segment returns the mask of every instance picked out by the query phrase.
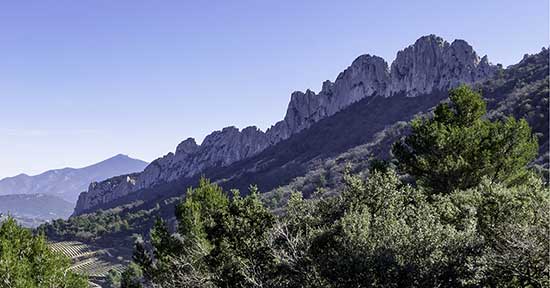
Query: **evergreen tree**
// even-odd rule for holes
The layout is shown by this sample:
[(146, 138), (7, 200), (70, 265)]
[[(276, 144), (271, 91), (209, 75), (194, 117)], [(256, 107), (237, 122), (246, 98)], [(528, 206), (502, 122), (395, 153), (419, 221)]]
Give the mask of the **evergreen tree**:
[(189, 189), (184, 202), (177, 206), (178, 232), (172, 235), (163, 220), (157, 220), (151, 232), (152, 252), (147, 251), (143, 242), (137, 242), (134, 260), (142, 269), (129, 269), (123, 276), (123, 285), (142, 285), (139, 276), (143, 270), (144, 283), (157, 287), (415, 287), (544, 287), (550, 285), (547, 275), (550, 271), (549, 255), (550, 199), (547, 186), (526, 169), (526, 165), (536, 153), (537, 143), (525, 121), (511, 118), (494, 122), (484, 119), (485, 104), (480, 95), (464, 85), (451, 91), (450, 102), (438, 105), (432, 118), (415, 119), (412, 126), (412, 134), (396, 144), (393, 150), (401, 169), (414, 177), (419, 185), (413, 186), (403, 181), (389, 163), (372, 161), (368, 180), (352, 174), (346, 168), (343, 177), (344, 187), (337, 195), (327, 196), (319, 192), (304, 200), (300, 192), (292, 192), (284, 210), (274, 214), (261, 203), (256, 186), (252, 186), (248, 196), (243, 197), (235, 190), (230, 198), (219, 186), (202, 178), (195, 189)]
[(274, 216), (260, 201), (257, 189), (254, 185), (250, 189), (250, 195), (242, 198), (236, 190), (228, 206), (227, 212), (219, 213), (215, 220), (216, 224), (207, 236), (214, 247), (207, 257), (209, 265), (214, 276), (214, 283), (220, 287), (256, 287), (263, 286), (269, 279), (273, 263), (273, 259), (268, 247), (269, 232), (274, 222)]
[(430, 119), (418, 118), (412, 122), (412, 133), (402, 141), (396, 143), (393, 148), (393, 152), (399, 163), (399, 167), (405, 172), (415, 177), (420, 184), (431, 190), (432, 193), (448, 193), (456, 189), (467, 189), (479, 185), (484, 177), (488, 177), (493, 182), (501, 182), (509, 184), (518, 184), (525, 180), (528, 173), (525, 165), (536, 157), (538, 146), (537, 142), (525, 120), (518, 121), (511, 117), (503, 121), (492, 122), (483, 118), (486, 112), (486, 105), (480, 94), (464, 85), (450, 91), (450, 102), (441, 104), (435, 109), (434, 117)]
[(141, 288), (143, 287), (142, 282), (143, 276), (142, 271), (140, 267), (134, 263), (130, 263), (130, 264), (122, 274), (121, 277), (121, 288)]
[(42, 287), (71, 288), (88, 287), (89, 285), (86, 278), (75, 274), (69, 271), (70, 263), (69, 259), (62, 255), (57, 254), (50, 250), (43, 235), (33, 236), (30, 230), (20, 227), (13, 218), (9, 217), (0, 225), (0, 287), (5, 288), (38, 288)]

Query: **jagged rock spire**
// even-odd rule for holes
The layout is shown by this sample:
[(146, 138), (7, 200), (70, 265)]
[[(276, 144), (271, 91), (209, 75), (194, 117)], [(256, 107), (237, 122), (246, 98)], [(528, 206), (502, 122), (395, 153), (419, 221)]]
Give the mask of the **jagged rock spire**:
[(456, 40), (450, 44), (438, 36), (428, 35), (420, 38), (413, 44), (398, 53), (390, 68), (385, 60), (379, 57), (366, 54), (355, 59), (349, 67), (339, 74), (335, 81), (325, 81), (320, 92), (316, 93), (310, 90), (293, 92), (285, 117), (264, 133), (255, 127), (247, 127), (241, 131), (233, 126), (212, 133), (206, 137), (201, 145), (197, 145), (191, 137), (178, 145), (176, 151), (154, 161), (140, 174), (105, 181), (100, 184), (91, 185), (88, 192), (82, 193), (74, 213), (79, 213), (94, 206), (140, 189), (194, 175), (209, 167), (225, 166), (254, 155), (302, 130), (306, 129), (316, 122), (332, 115), (356, 102), (368, 97), (405, 95), (409, 97), (419, 96), (437, 90), (447, 90), (461, 83), (469, 84), (487, 79), (495, 73), (497, 67), (490, 64), (486, 56), (480, 59), (470, 45), (463, 40)]

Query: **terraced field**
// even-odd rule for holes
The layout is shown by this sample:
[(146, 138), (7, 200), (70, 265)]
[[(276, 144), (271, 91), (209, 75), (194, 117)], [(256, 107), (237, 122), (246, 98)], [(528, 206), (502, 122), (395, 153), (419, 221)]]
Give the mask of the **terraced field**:
[(92, 287), (102, 287), (101, 284), (104, 283), (105, 278), (110, 270), (122, 272), (124, 268), (123, 262), (113, 257), (109, 251), (105, 249), (99, 249), (81, 242), (76, 241), (50, 242), (50, 246), (52, 250), (63, 254), (71, 258), (73, 264), (70, 269), (76, 273), (88, 276), (92, 282)]

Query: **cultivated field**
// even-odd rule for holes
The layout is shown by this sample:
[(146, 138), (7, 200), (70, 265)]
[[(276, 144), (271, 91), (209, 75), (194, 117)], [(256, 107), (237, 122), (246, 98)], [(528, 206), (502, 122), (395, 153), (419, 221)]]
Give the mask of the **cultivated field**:
[(51, 249), (57, 252), (62, 253), (70, 258), (71, 258), (73, 264), (70, 269), (76, 273), (88, 276), (93, 283), (92, 287), (102, 287), (97, 285), (102, 283), (110, 270), (122, 272), (124, 268), (121, 261), (112, 256), (107, 249), (99, 249), (81, 242), (75, 241), (50, 242)]

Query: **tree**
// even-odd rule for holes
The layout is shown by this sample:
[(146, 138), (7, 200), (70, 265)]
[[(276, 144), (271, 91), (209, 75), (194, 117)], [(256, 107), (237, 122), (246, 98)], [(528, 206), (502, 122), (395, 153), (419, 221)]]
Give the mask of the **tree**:
[(285, 214), (277, 218), (270, 235), (269, 247), (277, 265), (272, 281), (274, 287), (329, 287), (327, 282), (320, 274), (320, 272), (310, 252), (312, 241), (317, 235), (323, 231), (323, 215), (332, 213), (324, 213), (323, 209), (334, 206), (327, 203), (337, 199), (332, 198), (327, 202), (323, 199), (319, 198), (313, 199), (304, 199), (302, 193), (298, 192), (292, 192), (285, 208)]
[(525, 184), (519, 186), (507, 188), (499, 184), (492, 184), (486, 181), (476, 190), (481, 196), (478, 211), (478, 222), (479, 232), (487, 242), (484, 255), (489, 265), (488, 276), (490, 283), (505, 283), (509, 286), (536, 287), (550, 287), (550, 194), (539, 178), (531, 176)]
[[(190, 216), (179, 225), (194, 225), (189, 227), (179, 227), (183, 234), (169, 234), (164, 221), (157, 221), (151, 233), (153, 250), (150, 254), (143, 244), (137, 245), (134, 260), (144, 272), (145, 283), (155, 287), (428, 287), (545, 287), (549, 284), (546, 276), (550, 271), (548, 257), (550, 199), (546, 187), (532, 174), (523, 183), (509, 187), (485, 177), (479, 186), (465, 190), (454, 190), (448, 193), (432, 194), (421, 186), (414, 187), (401, 181), (395, 171), (390, 168), (386, 171), (373, 170), (368, 179), (348, 174), (344, 176), (345, 187), (337, 197), (315, 196), (311, 199), (303, 199), (300, 193), (292, 193), (282, 215), (275, 216), (262, 205), (255, 187), (251, 187), (251, 194), (243, 198), (235, 190), (232, 197), (227, 197), (219, 187), (204, 180), (200, 186), (191, 190), (185, 202), (179, 205), (179, 218)], [(135, 272), (128, 272), (121, 282), (141, 284)]]
[(256, 186), (251, 186), (250, 195), (243, 197), (235, 190), (230, 197), (217, 185), (201, 178), (198, 187), (188, 190), (184, 202), (177, 206), (178, 231), (172, 234), (163, 220), (158, 220), (151, 231), (151, 252), (143, 242), (136, 243), (134, 261), (141, 266), (147, 284), (157, 287), (441, 287), (548, 287), (550, 233), (548, 188), (525, 167), (536, 153), (537, 144), (526, 121), (511, 118), (493, 122), (483, 118), (486, 110), (481, 96), (465, 86), (450, 91), (450, 102), (438, 105), (432, 118), (419, 118), (413, 121), (412, 134), (393, 147), (401, 169), (416, 179), (416, 186), (398, 176), (392, 165), (378, 161), (371, 162), (368, 178), (353, 175), (345, 168), (343, 177), (344, 187), (338, 194), (315, 193), (305, 200), (299, 192), (291, 193), (285, 207), (273, 214), (261, 203)]
[(437, 209), (428, 200), (423, 191), (403, 184), (392, 169), (386, 172), (374, 171), (367, 181), (355, 176), (346, 176), (346, 185), (339, 202), (333, 204), (338, 212), (323, 221), (326, 226), (312, 241), (310, 253), (321, 274), (329, 283), (328, 287), (362, 287), (368, 283), (368, 287), (462, 287), (465, 280), (474, 279), (479, 272), (475, 262), (475, 257), (481, 250), (481, 244), (476, 236), (475, 221), (470, 221), (470, 226), (457, 228), (443, 221)]
[(16, 221), (9, 216), (0, 226), (0, 274), (1, 276), (0, 287), (4, 288), (22, 288), (45, 287), (71, 288), (88, 287), (89, 285), (86, 278), (69, 271), (70, 263), (69, 259), (62, 255), (54, 253), (47, 245), (46, 238), (42, 235), (33, 236), (30, 231), (17, 225)]
[(116, 270), (110, 270), (107, 275), (105, 283), (106, 287), (111, 288), (117, 288), (121, 287), (121, 284), (122, 276), (120, 272)]
[(143, 287), (142, 282), (143, 275), (140, 267), (134, 263), (130, 263), (130, 264), (121, 275), (121, 288), (139, 288)]
[(274, 222), (274, 217), (259, 199), (257, 188), (251, 186), (250, 195), (242, 198), (236, 190), (230, 199), (220, 187), (203, 178), (196, 189), (188, 189), (185, 201), (177, 206), (176, 215), (178, 222), (178, 234), (171, 234), (162, 220), (157, 220), (151, 232), (152, 254), (147, 251), (143, 242), (136, 242), (136, 248), (134, 252), (134, 260), (144, 273), (145, 280), (162, 287), (209, 287), (213, 286), (228, 287), (254, 287), (266, 281), (272, 267), (272, 258), (268, 245), (269, 232)]
[(274, 223), (274, 216), (263, 204), (260, 200), (256, 186), (251, 186), (249, 196), (241, 197), (237, 191), (233, 191), (233, 195), (227, 209), (215, 217), (215, 224), (209, 232), (207, 237), (213, 247), (206, 259), (214, 276), (213, 281), (218, 287), (264, 287), (269, 280), (274, 263), (268, 246), (269, 232)]
[(186, 194), (184, 203), (177, 206), (176, 210), (176, 214), (179, 224), (178, 229), (180, 234), (185, 241), (199, 242), (206, 245), (206, 238), (208, 233), (216, 224), (216, 218), (227, 210), (229, 199), (219, 185), (211, 184), (209, 180), (205, 178), (201, 178), (198, 187), (194, 189), (188, 189)]
[(416, 178), (417, 182), (429, 189), (431, 193), (448, 193), (456, 189), (467, 189), (479, 185), (485, 176), (493, 182), (500, 182), (510, 185), (516, 185), (525, 181), (528, 175), (526, 166), (537, 154), (538, 146), (536, 138), (531, 134), (531, 130), (525, 120), (518, 121), (510, 116), (503, 121), (492, 121), (483, 118), (486, 112), (486, 105), (480, 94), (465, 85), (449, 91), (451, 102), (438, 105), (432, 118), (417, 118), (412, 123), (412, 133), (403, 140), (394, 144), (393, 152), (402, 170)]
[[(145, 244), (142, 238), (138, 237), (135, 241), (134, 246), (134, 251), (132, 256), (133, 262), (137, 264), (142, 270), (140, 274), (144, 275), (148, 278), (153, 278), (156, 273), (156, 266), (153, 265), (153, 261), (152, 257), (147, 249), (146, 250)], [(132, 272), (127, 272), (130, 273)]]

